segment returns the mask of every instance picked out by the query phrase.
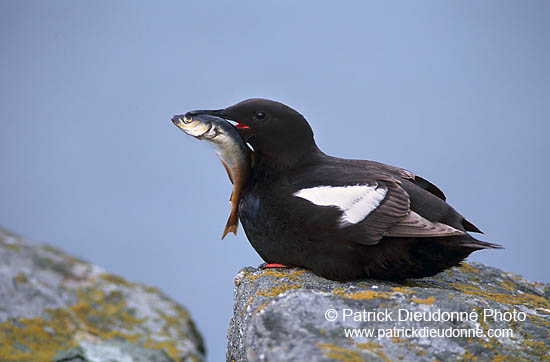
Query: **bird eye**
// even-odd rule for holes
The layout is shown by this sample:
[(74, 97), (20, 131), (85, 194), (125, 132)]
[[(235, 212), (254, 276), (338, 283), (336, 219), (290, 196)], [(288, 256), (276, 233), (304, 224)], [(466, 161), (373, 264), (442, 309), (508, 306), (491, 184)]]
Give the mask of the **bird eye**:
[(255, 118), (259, 119), (260, 120), (264, 119), (266, 115), (265, 114), (265, 113), (260, 111), (255, 113)]

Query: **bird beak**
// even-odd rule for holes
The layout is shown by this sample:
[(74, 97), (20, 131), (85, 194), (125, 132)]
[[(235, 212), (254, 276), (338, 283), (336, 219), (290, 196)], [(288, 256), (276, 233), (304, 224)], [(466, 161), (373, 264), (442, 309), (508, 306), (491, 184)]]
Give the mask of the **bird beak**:
[(200, 115), (205, 115), (204, 114), (218, 117), (227, 120), (237, 131), (245, 143), (251, 137), (251, 133), (250, 126), (239, 122), (233, 119), (225, 113), (223, 109), (217, 110), (199, 110), (187, 112), (185, 115), (188, 118)]
[(196, 110), (194, 111), (186, 112), (185, 117), (188, 117), (186, 118), (195, 117), (201, 115), (208, 115), (215, 116), (221, 118), (226, 118), (222, 115), (222, 111), (224, 110)]

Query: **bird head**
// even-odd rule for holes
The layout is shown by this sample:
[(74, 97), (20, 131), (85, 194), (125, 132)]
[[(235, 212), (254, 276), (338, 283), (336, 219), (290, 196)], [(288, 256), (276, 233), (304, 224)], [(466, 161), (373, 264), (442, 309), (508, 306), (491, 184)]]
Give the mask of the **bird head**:
[(290, 166), (299, 162), (307, 155), (317, 149), (313, 136), (313, 131), (304, 117), (298, 112), (282, 103), (266, 99), (253, 98), (245, 100), (221, 110), (203, 111), (226, 119), (235, 122), (235, 127), (245, 142), (250, 144), (259, 158), (263, 158), (275, 165)]

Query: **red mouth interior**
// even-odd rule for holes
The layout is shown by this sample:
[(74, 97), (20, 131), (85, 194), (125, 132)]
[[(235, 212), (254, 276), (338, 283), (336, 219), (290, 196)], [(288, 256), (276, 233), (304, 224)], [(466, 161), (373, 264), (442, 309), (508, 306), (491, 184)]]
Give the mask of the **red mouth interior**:
[(247, 129), (251, 128), (247, 125), (242, 123), (239, 123), (234, 126), (240, 129)]

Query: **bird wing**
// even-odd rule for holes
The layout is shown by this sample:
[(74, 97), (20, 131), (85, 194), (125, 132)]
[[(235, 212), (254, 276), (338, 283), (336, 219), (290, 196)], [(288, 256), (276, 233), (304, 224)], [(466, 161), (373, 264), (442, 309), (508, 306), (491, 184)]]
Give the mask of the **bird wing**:
[(374, 210), (373, 210), (362, 220), (354, 227), (350, 227), (350, 232), (353, 233), (353, 240), (359, 243), (368, 245), (375, 244), (382, 238), (388, 229), (397, 224), (402, 220), (406, 218), (409, 213), (410, 204), (408, 195), (398, 183), (377, 182), (380, 188), (387, 190), (384, 198)]
[[(421, 176), (419, 176), (408, 170), (374, 161), (360, 160), (358, 161), (368, 172), (373, 173), (381, 172), (403, 182), (402, 186), (409, 195), (410, 203), (410, 208), (414, 210), (421, 216), (434, 222), (438, 221), (450, 226), (461, 231), (465, 231), (483, 233), (480, 229), (457, 212), (445, 202), (446, 198), (445, 194), (435, 185)], [(416, 230), (420, 229), (420, 224), (426, 224), (422, 221), (416, 225)], [(430, 202), (430, 195), (432, 200)], [(423, 230), (427, 233), (429, 231)]]
[(413, 236), (424, 237), (448, 236), (457, 235), (464, 235), (466, 232), (456, 229), (451, 226), (438, 222), (432, 222), (426, 219), (415, 212), (410, 210), (408, 215), (390, 228), (384, 233), (384, 236), (399, 237), (415, 237)]
[(431, 193), (444, 201), (446, 201), (446, 197), (444, 193), (435, 185), (429, 181), (417, 175), (414, 175), (414, 177), (411, 181), (423, 189)]
[[(361, 244), (370, 245), (378, 243), (383, 236), (402, 237), (425, 237), (446, 236), (464, 234), (464, 232), (442, 223), (429, 221), (410, 209), (410, 203), (409, 196), (398, 181), (384, 176), (383, 180), (336, 186), (322, 185), (301, 189), (295, 192), (294, 196), (305, 200), (314, 205), (317, 209), (311, 209), (311, 205), (304, 213), (302, 217), (319, 222), (319, 215), (329, 207), (332, 211), (335, 207), (340, 213), (332, 213), (331, 219), (324, 217), (323, 222), (331, 222), (337, 230), (332, 230), (336, 235)], [(309, 221), (310, 225), (315, 223)]]
[(432, 183), (424, 178), (408, 170), (374, 161), (362, 161), (367, 162), (386, 172), (390, 174), (410, 181), (425, 190), (431, 193), (446, 202), (446, 197), (442, 190)]
[[(309, 220), (305, 223), (309, 225), (322, 224), (333, 224), (335, 235), (343, 235), (348, 239), (363, 244), (376, 244), (383, 236), (386, 231), (402, 219), (406, 218), (409, 212), (409, 201), (407, 193), (396, 183), (392, 183), (381, 181), (371, 181), (361, 183), (335, 186), (331, 185), (321, 185), (298, 190), (292, 195), (305, 200), (310, 204), (303, 204), (308, 208), (303, 211), (303, 217)], [(318, 218), (323, 214), (322, 219)]]

